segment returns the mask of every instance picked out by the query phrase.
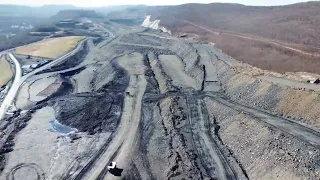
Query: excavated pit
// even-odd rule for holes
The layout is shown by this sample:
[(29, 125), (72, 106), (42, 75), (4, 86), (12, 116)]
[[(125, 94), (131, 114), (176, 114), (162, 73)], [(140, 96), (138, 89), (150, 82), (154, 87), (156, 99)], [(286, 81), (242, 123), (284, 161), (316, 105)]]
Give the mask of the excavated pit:
[(129, 78), (126, 71), (121, 68), (117, 63), (113, 60), (111, 68), (115, 69), (115, 74), (113, 79), (96, 92), (90, 93), (83, 93), (69, 94), (65, 96), (61, 96), (51, 101), (55, 110), (57, 120), (63, 124), (77, 129), (82, 132), (88, 132), (89, 134), (93, 134), (101, 132), (113, 132), (116, 128), (119, 122), (122, 113), (123, 103), (125, 93), (125, 89), (128, 85)]
[[(89, 82), (92, 92), (76, 93), (70, 80), (77, 70), (66, 73), (65, 82), (57, 92), (37, 104), (38, 109), (48, 105), (55, 109), (55, 117), (60, 123), (79, 130), (82, 134), (89, 134), (92, 138), (105, 133), (110, 134), (97, 151), (78, 156), (70, 166), (57, 175), (60, 179), (85, 179), (89, 176), (97, 174), (98, 180), (111, 175), (105, 168), (108, 161), (119, 160), (119, 168), (123, 168), (122, 178), (127, 179), (278, 179), (290, 178), (315, 179), (319, 177), (320, 154), (317, 144), (318, 140), (303, 138), (280, 127), (270, 125), (267, 120), (280, 120), (285, 123), (288, 119), (282, 118), (283, 105), (281, 93), (284, 88), (280, 86), (267, 84), (250, 76), (242, 74), (226, 63), (234, 62), (213, 47), (206, 44), (195, 44), (174, 38), (160, 38), (156, 36), (141, 35), (130, 32), (95, 51), (101, 56), (105, 51), (107, 55), (99, 57), (100, 61)], [(27, 125), (28, 120), (36, 109), (32, 109), (24, 115), (6, 120), (7, 124), (1, 126), (8, 131), (0, 156), (0, 168), (4, 163), (4, 154), (14, 150), (14, 135)], [(311, 132), (301, 125), (293, 125), (303, 131)], [(310, 134), (306, 133), (306, 137), (316, 137), (317, 133)], [(309, 127), (316, 124), (315, 120), (308, 122)], [(78, 65), (69, 63), (68, 68)], [(100, 167), (102, 171), (94, 171)]]

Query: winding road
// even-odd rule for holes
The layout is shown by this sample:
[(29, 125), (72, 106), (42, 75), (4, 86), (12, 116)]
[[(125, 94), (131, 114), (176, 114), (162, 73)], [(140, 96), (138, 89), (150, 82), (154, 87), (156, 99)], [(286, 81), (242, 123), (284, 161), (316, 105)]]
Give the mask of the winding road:
[(267, 125), (275, 128), (291, 135), (315, 147), (319, 149), (320, 147), (320, 132), (316, 130), (294, 121), (289, 119), (282, 118), (264, 111), (253, 108), (255, 107), (250, 107), (233, 101), (224, 97), (219, 94), (210, 94), (212, 95), (207, 94), (207, 97), (211, 98), (220, 103), (224, 105), (240, 112), (245, 112), (256, 118), (258, 120), (266, 124)]
[(10, 59), (14, 62), (15, 66), (15, 77), (10, 89), (7, 95), (1, 105), (0, 110), (0, 120), (3, 118), (8, 108), (11, 104), (14, 99), (19, 88), (22, 83), (21, 82), (22, 72), (20, 63), (17, 60), (11, 53), (9, 55)]
[[(68, 58), (72, 56), (76, 53), (82, 48), (84, 43), (87, 39), (87, 38), (79, 42), (76, 48), (70, 52), (43, 66), (33, 71), (22, 77), (22, 73), (21, 66), (17, 59), (14, 57), (12, 53), (8, 53), (10, 59), (14, 62), (16, 71), (14, 80), (12, 85), (7, 95), (1, 105), (0, 110), (0, 120), (3, 119), (8, 108), (12, 103), (15, 98), (17, 93), (19, 90), (21, 85), (30, 77), (44, 70), (63, 62)], [(8, 50), (4, 52), (6, 53)]]

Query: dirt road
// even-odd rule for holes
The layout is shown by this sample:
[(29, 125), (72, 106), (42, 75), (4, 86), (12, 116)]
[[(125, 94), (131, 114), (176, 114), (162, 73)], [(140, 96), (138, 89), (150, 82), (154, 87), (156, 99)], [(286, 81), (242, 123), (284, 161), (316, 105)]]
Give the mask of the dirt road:
[(144, 93), (146, 86), (146, 81), (144, 75), (144, 67), (142, 59), (143, 57), (139, 54), (131, 54), (117, 59), (116, 60), (117, 63), (129, 72), (130, 78), (129, 86), (126, 91), (128, 93), (125, 98), (124, 104), (124, 108), (118, 130), (114, 133), (114, 137), (105, 151), (101, 156), (94, 164), (91, 169), (82, 179), (94, 180), (97, 179), (111, 179), (116, 178), (108, 173), (106, 167), (110, 161), (117, 161), (117, 168), (123, 168), (125, 174), (131, 159), (130, 154), (136, 141), (138, 134), (139, 123), (141, 114), (141, 109), (142, 97)]
[(255, 109), (251, 107), (239, 104), (239, 103), (229, 100), (218, 95), (210, 95), (208, 96), (213, 98), (220, 103), (232, 108), (241, 112), (246, 112), (250, 114), (263, 122), (278, 129), (283, 131), (284, 132), (292, 135), (316, 147), (316, 148), (320, 148), (320, 132), (317, 131), (309, 128), (304, 125), (301, 125), (300, 123), (292, 121), (292, 120), (281, 118), (263, 111)]
[[(218, 176), (217, 174), (218, 179), (224, 180), (228, 180), (237, 179), (237, 178), (229, 164), (211, 134), (212, 129), (210, 129), (209, 121), (207, 115), (202, 113), (204, 112), (203, 108), (206, 108), (201, 105), (201, 100), (194, 99), (191, 95), (187, 99), (187, 103), (189, 115), (189, 121), (192, 126), (193, 140), (195, 144), (199, 145), (194, 147), (196, 147), (198, 151), (201, 151), (201, 155), (200, 158), (203, 158), (202, 162), (206, 164), (207, 170), (212, 177), (216, 175), (214, 169), (216, 169)], [(208, 151), (203, 150), (207, 149)]]
[(1, 105), (0, 112), (0, 120), (3, 118), (8, 108), (9, 107), (16, 96), (17, 92), (18, 92), (20, 87), (24, 82), (25, 80), (34, 75), (42, 71), (58, 64), (62, 62), (68, 58), (69, 57), (73, 55), (77, 52), (82, 48), (83, 44), (87, 39), (83, 39), (85, 40), (80, 41), (75, 49), (70, 52), (47, 64), (33, 71), (22, 77), (22, 72), (20, 64), (17, 60), (13, 55), (14, 54), (9, 53), (10, 58), (14, 61), (16, 68), (16, 72), (14, 81), (6, 97)]
[[(291, 177), (297, 177), (301, 179), (316, 179), (319, 167), (320, 147), (320, 133), (311, 127), (275, 113), (263, 110), (263, 107), (276, 106), (277, 100), (269, 100), (271, 95), (277, 97), (279, 87), (269, 87), (272, 94), (268, 96), (262, 93), (253, 101), (242, 102), (244, 95), (255, 96), (255, 88), (260, 86), (258, 82), (249, 87), (248, 82), (234, 82), (230, 80), (237, 72), (223, 62), (237, 63), (228, 61), (228, 56), (208, 44), (196, 43), (177, 38), (170, 38), (169, 35), (149, 30), (145, 33), (122, 29), (117, 38), (102, 42), (103, 47), (89, 42), (89, 53), (79, 65), (69, 66), (64, 70), (52, 73), (62, 73), (80, 67), (87, 68), (70, 74), (59, 74), (67, 82), (71, 82), (66, 90), (62, 89), (62, 93), (38, 103), (39, 108), (54, 106), (55, 118), (62, 124), (78, 129), (80, 133), (70, 142), (58, 140), (67, 149), (72, 149), (77, 142), (92, 142), (92, 144), (81, 144), (82, 151), (75, 155), (71, 151), (63, 151), (63, 157), (69, 161), (62, 161), (61, 168), (44, 170), (43, 176), (47, 178), (55, 178), (63, 180), (139, 179), (258, 179), (278, 170), (295, 173)], [(118, 174), (107, 170), (109, 161), (117, 161)], [(264, 98), (267, 105), (256, 106), (259, 100)], [(32, 77), (43, 78), (52, 74), (48, 73)], [(230, 90), (237, 91), (244, 89), (239, 96)], [(17, 154), (23, 155), (27, 151), (20, 149)], [(39, 157), (46, 157), (44, 151), (40, 151)], [(14, 167), (18, 162), (11, 162), (9, 167)], [(41, 142), (45, 137), (34, 137)], [(232, 89), (229, 85), (239, 84)], [(14, 150), (9, 154), (14, 158)], [(14, 170), (6, 169), (7, 173)], [(26, 174), (26, 180), (31, 177)], [(15, 118), (9, 122), (16, 122)], [(29, 122), (24, 119), (20, 122)], [(109, 136), (100, 136), (105, 133)], [(52, 115), (47, 117), (53, 119)], [(19, 142), (26, 137), (22, 137)]]
[(11, 104), (14, 99), (19, 88), (21, 84), (22, 71), (21, 68), (20, 64), (16, 58), (10, 53), (9, 55), (11, 60), (14, 62), (15, 66), (15, 77), (13, 82), (8, 93), (2, 103), (0, 109), (0, 120), (4, 117), (6, 112), (8, 108)]

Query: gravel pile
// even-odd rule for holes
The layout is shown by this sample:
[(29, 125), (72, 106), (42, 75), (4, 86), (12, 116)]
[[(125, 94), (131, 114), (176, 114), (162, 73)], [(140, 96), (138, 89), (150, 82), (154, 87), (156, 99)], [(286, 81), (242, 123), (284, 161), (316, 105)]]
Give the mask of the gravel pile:
[[(117, 126), (121, 116), (126, 87), (128, 86), (129, 78), (126, 71), (115, 62), (112, 61), (109, 65), (103, 66), (101, 68), (98, 72), (105, 71), (106, 72), (100, 74), (94, 81), (93, 84), (96, 85), (97, 92), (91, 93), (86, 93), (70, 94), (56, 98), (52, 102), (54, 108), (56, 113), (56, 117), (59, 122), (83, 132), (89, 132), (89, 134), (93, 134), (101, 132), (112, 132)], [(102, 77), (107, 77), (108, 74), (113, 74), (112, 79), (105, 81)], [(106, 69), (112, 71), (106, 71)]]
[[(240, 103), (269, 112), (273, 114), (281, 116), (297, 121), (301, 122), (315, 128), (319, 128), (319, 119), (318, 112), (315, 108), (311, 109), (309, 108), (305, 108), (306, 106), (315, 107), (319, 102), (317, 97), (319, 94), (306, 91), (298, 90), (284, 86), (282, 86), (258, 79), (249, 75), (243, 73), (239, 73), (235, 72), (232, 67), (228, 65), (220, 60), (216, 63), (217, 67), (218, 78), (221, 82), (224, 94), (231, 99)], [(226, 58), (228, 57), (224, 56)]]
[(282, 114), (277, 111), (277, 105), (280, 100), (279, 94), (281, 93), (282, 89), (279, 85), (271, 85), (267, 87), (267, 91), (261, 95), (257, 93), (260, 89), (265, 88), (266, 85), (262, 83), (262, 81), (254, 78), (247, 75), (237, 73), (229, 66), (222, 62), (216, 63), (217, 67), (217, 73), (222, 85), (224, 91), (227, 96), (231, 99), (244, 104), (277, 114)]
[(194, 78), (195, 78), (200, 88), (204, 80), (204, 72), (200, 63), (200, 57), (196, 50), (193, 46), (188, 43), (184, 41), (171, 40), (167, 40), (165, 45), (171, 50), (179, 57), (180, 57), (185, 66), (185, 71)]
[(96, 92), (97, 91), (104, 86), (113, 80), (117, 72), (116, 71), (111, 63), (107, 63), (98, 68), (96, 72), (94, 72), (94, 77), (92, 82), (93, 88)]
[(134, 33), (130, 33), (132, 34), (127, 34), (121, 37), (120, 41), (126, 43), (139, 44), (148, 45), (155, 46), (159, 46), (162, 44), (158, 43), (157, 43), (153, 41), (148, 41), (150, 40), (145, 39), (138, 35)]
[(272, 112), (275, 111), (275, 107), (276, 108), (279, 101), (278, 97), (278, 93), (280, 93), (282, 89), (276, 86), (269, 88), (269, 89), (265, 95), (261, 96), (257, 96), (256, 93), (259, 89), (260, 88), (260, 84), (259, 80), (256, 80), (252, 83), (248, 84), (244, 84), (234, 88), (229, 87), (226, 92), (227, 95), (232, 99), (243, 104), (248, 104), (251, 106), (256, 107), (260, 109), (265, 110)]
[(319, 177), (320, 159), (320, 150), (315, 148), (279, 131), (275, 131), (261, 123), (249, 115), (242, 114), (228, 107), (222, 105), (212, 100), (206, 99), (206, 101), (211, 119), (215, 118), (220, 126), (219, 134), (223, 142), (227, 147), (242, 164), (250, 179), (259, 179), (263, 177), (266, 177), (271, 174), (271, 178), (276, 170), (278, 177), (287, 178), (281, 173), (288, 172), (293, 174), (286, 174), (289, 176), (311, 179), (316, 179)]
[(127, 53), (131, 53), (136, 52), (142, 54), (147, 54), (151, 52), (155, 53), (157, 55), (173, 55), (175, 54), (171, 51), (166, 49), (161, 49), (150, 47), (137, 46), (127, 45), (117, 44), (113, 44), (112, 47), (115, 51), (116, 53), (120, 54)]
[(200, 60), (195, 48), (189, 44), (183, 41), (181, 41), (171, 40), (166, 43), (166, 46), (172, 50), (175, 54), (181, 58), (185, 65), (185, 69), (187, 72), (194, 68), (196, 66), (197, 66)]
[(75, 128), (82, 132), (87, 132), (90, 134), (94, 134), (100, 132), (110, 132), (114, 130), (117, 126), (121, 113), (123, 101), (123, 94), (107, 93), (102, 95), (90, 94), (85, 93), (85, 96), (80, 96), (83, 94), (70, 95), (64, 96), (56, 99), (54, 106), (55, 111), (57, 120), (61, 123), (70, 127)]

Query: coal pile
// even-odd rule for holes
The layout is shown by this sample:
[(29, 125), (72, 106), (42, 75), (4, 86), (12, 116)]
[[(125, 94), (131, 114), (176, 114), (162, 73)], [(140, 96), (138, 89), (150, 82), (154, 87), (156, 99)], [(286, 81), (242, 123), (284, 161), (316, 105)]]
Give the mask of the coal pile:
[(146, 45), (157, 46), (161, 46), (161, 44), (159, 43), (155, 43), (157, 42), (150, 41), (139, 36), (138, 34), (132, 33), (133, 34), (128, 34), (123, 36), (120, 40), (120, 41), (125, 43), (140, 44)]
[(116, 53), (121, 54), (127, 52), (137, 52), (141, 54), (147, 54), (151, 52), (152, 52), (157, 55), (174, 55), (174, 54), (171, 50), (165, 49), (160, 49), (152, 47), (136, 46), (127, 45), (123, 45), (115, 44), (117, 45), (112, 45), (112, 48), (114, 48)]
[[(129, 82), (129, 78), (126, 71), (120, 67), (117, 63), (113, 62), (110, 68), (114, 70), (115, 72), (113, 79), (103, 86), (99, 91), (91, 93), (85, 93), (69, 94), (62, 96), (56, 98), (51, 101), (55, 110), (57, 119), (60, 123), (77, 129), (82, 132), (88, 132), (89, 134), (93, 134), (103, 132), (111, 132), (115, 130), (120, 120), (121, 114), (122, 113), (125, 90)], [(97, 80), (93, 83), (99, 83)]]
[(73, 94), (61, 97), (56, 99), (54, 106), (56, 113), (56, 117), (59, 122), (63, 124), (77, 129), (82, 132), (87, 132), (90, 134), (94, 134), (100, 132), (109, 132), (115, 130), (120, 119), (122, 108), (123, 100), (124, 98), (122, 93), (106, 93), (101, 95), (93, 93), (85, 93), (73, 95)]

